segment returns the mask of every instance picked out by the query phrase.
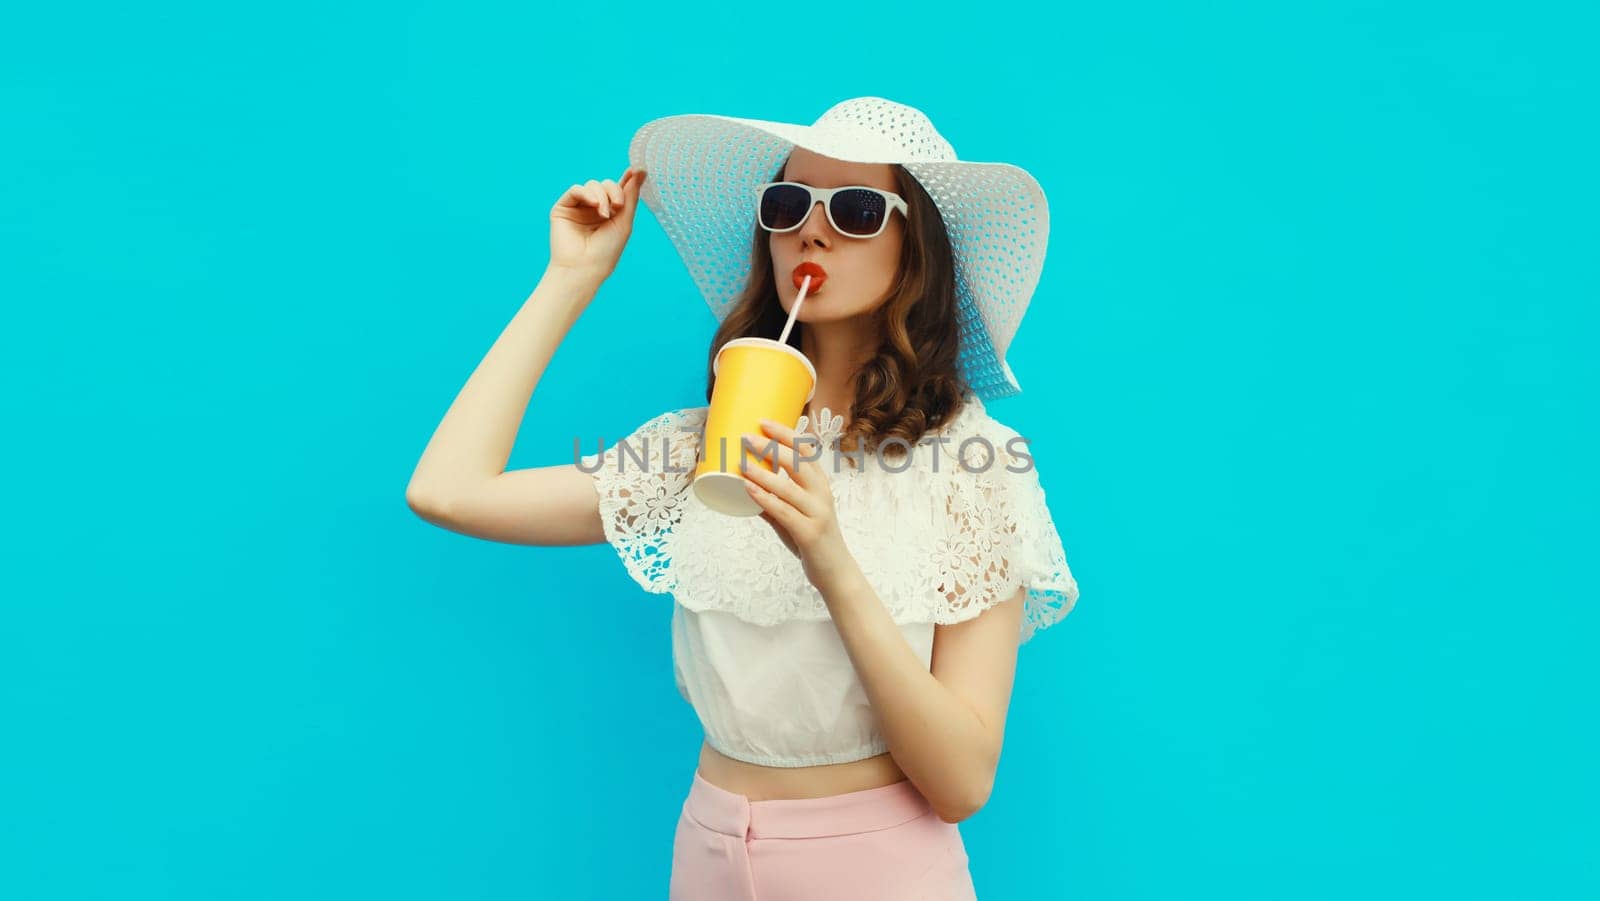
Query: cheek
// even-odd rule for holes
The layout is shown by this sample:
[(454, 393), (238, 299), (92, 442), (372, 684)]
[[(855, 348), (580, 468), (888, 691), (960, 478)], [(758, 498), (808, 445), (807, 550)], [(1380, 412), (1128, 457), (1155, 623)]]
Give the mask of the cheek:
[(893, 281), (900, 263), (902, 248), (902, 242), (898, 240), (884, 240), (877, 246), (873, 248), (873, 259), (875, 267), (882, 275), (883, 280), (887, 282)]

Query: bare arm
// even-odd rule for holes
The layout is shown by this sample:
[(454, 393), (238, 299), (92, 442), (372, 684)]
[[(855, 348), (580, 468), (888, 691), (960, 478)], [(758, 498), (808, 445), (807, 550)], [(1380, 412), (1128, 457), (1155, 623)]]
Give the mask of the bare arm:
[(857, 573), (840, 587), (823, 595), (888, 742), (893, 758), (945, 822), (958, 823), (987, 804), (998, 766), (1017, 659), (1017, 643), (1026, 591), (1019, 587), (1014, 596), (961, 623), (936, 626), (931, 665), (926, 670), (863, 575)]
[(408, 506), (424, 520), (452, 531), (507, 543), (535, 545), (574, 545), (605, 541), (593, 477), (570, 463), (504, 471), (532, 395), (557, 348), (612, 270), (630, 231), (642, 175), (630, 170), (619, 184), (609, 181), (574, 185), (552, 211), (552, 259), (540, 281), (472, 373), (432, 435), (405, 490)]
[(518, 544), (559, 545), (594, 543), (604, 540), (592, 476), (570, 463), (506, 472), (505, 468), (532, 394), (556, 350), (600, 285), (589, 276), (551, 267), (470, 376), (434, 432), (415, 469), (406, 490), (407, 503), (421, 518), (447, 529), (492, 540)]

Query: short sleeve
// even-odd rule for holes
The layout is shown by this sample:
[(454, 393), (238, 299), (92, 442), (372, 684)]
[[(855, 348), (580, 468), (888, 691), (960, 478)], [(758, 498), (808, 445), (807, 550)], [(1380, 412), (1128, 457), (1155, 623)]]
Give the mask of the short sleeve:
[(655, 593), (669, 593), (677, 586), (672, 563), (673, 532), (680, 520), (697, 458), (707, 407), (667, 411), (645, 422), (624, 438), (600, 452), (580, 456), (579, 467), (593, 476), (606, 541), (615, 549), (630, 576), (645, 590)]
[(1033, 460), (1015, 434), (993, 436), (992, 453), (974, 446), (963, 451), (962, 476), (955, 479), (947, 508), (950, 528), (937, 553), (943, 581), (939, 587), (945, 603), (960, 618), (970, 618), (1014, 596), (1019, 588), (1026, 588), (1019, 644), (1027, 642), (1037, 631), (1060, 621), (1073, 609), (1079, 593)]

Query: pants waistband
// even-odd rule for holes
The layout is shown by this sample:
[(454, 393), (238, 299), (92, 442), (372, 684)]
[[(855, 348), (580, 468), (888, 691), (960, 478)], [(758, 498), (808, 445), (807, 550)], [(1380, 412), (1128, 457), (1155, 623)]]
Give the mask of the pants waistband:
[(908, 779), (880, 787), (817, 798), (752, 800), (741, 794), (726, 790), (707, 781), (696, 771), (683, 811), (707, 829), (748, 840), (762, 838), (803, 838), (850, 834), (888, 829), (932, 811), (931, 804)]

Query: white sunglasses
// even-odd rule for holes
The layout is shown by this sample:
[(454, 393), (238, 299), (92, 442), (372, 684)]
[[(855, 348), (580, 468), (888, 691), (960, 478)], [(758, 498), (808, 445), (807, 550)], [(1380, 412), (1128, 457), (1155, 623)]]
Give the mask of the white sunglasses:
[(764, 229), (778, 234), (796, 230), (806, 221), (817, 203), (822, 201), (829, 222), (837, 232), (848, 237), (863, 238), (875, 237), (884, 230), (894, 209), (908, 216), (906, 201), (898, 194), (867, 186), (850, 185), (833, 188), (819, 188), (796, 182), (772, 182), (756, 185), (758, 224)]

